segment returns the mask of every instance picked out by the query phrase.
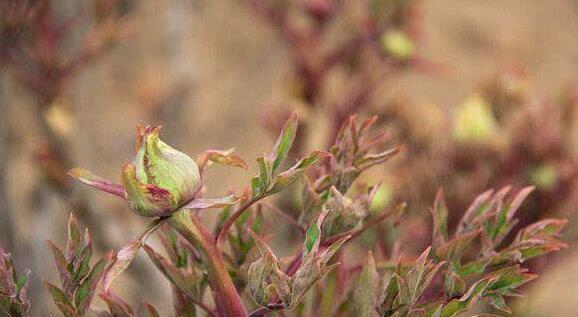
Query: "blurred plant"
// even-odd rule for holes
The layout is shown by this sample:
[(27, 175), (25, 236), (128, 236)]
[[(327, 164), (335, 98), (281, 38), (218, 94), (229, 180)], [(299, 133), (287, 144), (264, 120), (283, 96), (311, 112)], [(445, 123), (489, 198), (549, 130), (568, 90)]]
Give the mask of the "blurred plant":
[[(424, 206), (435, 194), (431, 186), (443, 185), (447, 195), (449, 205), (465, 211), (468, 202), (464, 197), (470, 197), (488, 187), (497, 187), (509, 184), (519, 188), (527, 184), (535, 185), (536, 189), (520, 218), (521, 225), (527, 225), (543, 217), (558, 216), (568, 217), (574, 213), (578, 197), (576, 178), (578, 171), (578, 162), (575, 155), (575, 146), (572, 141), (575, 127), (575, 115), (578, 104), (575, 89), (564, 88), (558, 97), (550, 99), (538, 96), (531, 90), (531, 82), (520, 68), (507, 68), (483, 82), (479, 89), (453, 110), (453, 117), (437, 118), (441, 123), (429, 129), (428, 136), (414, 132), (420, 129), (421, 121), (419, 115), (408, 110), (416, 106), (403, 102), (389, 105), (382, 113), (386, 119), (384, 124), (391, 128), (395, 137), (404, 141), (408, 149), (408, 157), (390, 173), (395, 184), (408, 189), (405, 193), (399, 192), (395, 199), (407, 201), (416, 206)], [(461, 214), (457, 213), (450, 218), (451, 223), (457, 222)]]
[[(387, 77), (412, 69), (431, 71), (442, 70), (419, 55), (417, 49), (421, 41), (421, 0), (385, 1), (309, 0), (301, 1), (279, 0), (243, 0), (249, 9), (266, 20), (281, 36), (291, 62), (293, 82), (287, 85), (289, 91), (285, 104), (302, 110), (306, 115), (293, 153), (298, 156), (306, 145), (326, 139), (331, 147), (344, 121), (353, 113), (378, 114), (382, 119), (379, 123), (390, 131), (393, 139), (404, 144), (407, 148), (405, 159), (382, 173), (399, 189), (389, 197), (389, 203), (407, 202), (416, 209), (425, 208), (435, 196), (437, 186), (444, 185), (449, 204), (459, 210), (466, 210), (469, 198), (489, 187), (500, 187), (510, 183), (518, 188), (528, 183), (536, 186), (536, 192), (521, 219), (522, 224), (528, 224), (546, 215), (568, 215), (574, 212), (578, 197), (575, 180), (578, 170), (573, 140), (577, 100), (576, 90), (567, 88), (553, 101), (536, 95), (524, 70), (519, 67), (509, 67), (487, 80), (449, 115), (443, 108), (428, 104), (415, 105), (402, 98), (386, 99), (379, 88)], [(268, 130), (276, 131), (288, 114), (286, 109), (267, 112), (263, 123)], [(313, 126), (320, 124), (320, 118), (326, 119), (330, 129), (321, 136)], [(280, 205), (293, 214), (298, 207), (291, 204), (292, 198), (288, 197)], [(460, 214), (456, 213), (450, 219), (451, 224), (459, 221)], [(383, 191), (392, 192), (391, 185), (385, 184)]]
[[(90, 63), (126, 37), (130, 29), (125, 17), (130, 6), (127, 0), (95, 0), (84, 3), (72, 16), (63, 18), (56, 13), (61, 4), (57, 1), (47, 0), (8, 0), (0, 2), (0, 67), (8, 71), (20, 85), (28, 89), (34, 99), (35, 111), (35, 122), (41, 131), (42, 142), (35, 154), (43, 176), (43, 182), (70, 203), (78, 213), (81, 218), (92, 223), (90, 207), (87, 201), (78, 195), (73, 196), (72, 188), (63, 175), (73, 164), (69, 146), (72, 124), (72, 105), (68, 104), (63, 96), (70, 80)], [(105, 234), (99, 234), (96, 241), (106, 245)], [(79, 29), (86, 29), (80, 41), (76, 41)], [(85, 21), (92, 21), (87, 25), (81, 24)], [(102, 228), (94, 227), (100, 233)]]
[[(286, 47), (292, 67), (292, 81), (289, 86), (290, 103), (295, 103), (307, 110), (304, 124), (301, 133), (302, 138), (310, 137), (310, 130), (316, 124), (313, 113), (321, 110), (330, 124), (327, 144), (332, 144), (340, 128), (351, 114), (368, 110), (375, 104), (374, 99), (384, 79), (408, 69), (434, 70), (433, 64), (420, 57), (415, 50), (421, 36), (420, 23), (420, 1), (414, 0), (391, 1), (369, 0), (358, 1), (338, 0), (307, 0), (303, 1), (277, 0), (260, 1), (256, 0), (242, 0), (254, 13), (264, 18), (280, 35)], [(272, 132), (276, 131), (289, 113), (284, 110), (280, 112), (269, 112), (263, 119)], [(301, 153), (304, 141), (299, 140), (294, 149), (295, 154)]]
[[(530, 259), (566, 247), (557, 237), (566, 224), (566, 220), (546, 219), (521, 229), (512, 238), (516, 212), (532, 188), (525, 188), (507, 200), (508, 187), (497, 192), (487, 191), (476, 198), (454, 229), (448, 223), (449, 212), (442, 191), (438, 193), (433, 210), (433, 235), (431, 244), (416, 260), (397, 256), (398, 250), (387, 256), (378, 249), (369, 253), (366, 265), (348, 259), (356, 250), (343, 247), (362, 235), (369, 234), (377, 224), (387, 221), (400, 232), (406, 228), (401, 216), (406, 208), (403, 204), (391, 209), (371, 211), (378, 187), (366, 185), (360, 176), (371, 167), (383, 163), (399, 152), (399, 148), (382, 149), (386, 136), (372, 131), (376, 116), (358, 124), (353, 116), (341, 127), (331, 153), (314, 151), (287, 168), (285, 162), (298, 130), (298, 118), (294, 113), (286, 123), (272, 151), (258, 158), (259, 171), (243, 194), (230, 194), (222, 198), (204, 198), (203, 181), (207, 167), (214, 163), (246, 168), (247, 164), (230, 151), (207, 150), (194, 160), (159, 140), (159, 128), (138, 127), (135, 159), (123, 167), (123, 184), (107, 181), (83, 169), (72, 169), (69, 174), (90, 186), (125, 199), (132, 210), (139, 215), (152, 219), (140, 235), (118, 249), (109, 252), (91, 266), (92, 244), (88, 232), (83, 233), (75, 217), (71, 215), (68, 226), (68, 242), (64, 251), (49, 242), (60, 277), (60, 286), (45, 282), (46, 287), (63, 316), (85, 316), (94, 310), (100, 316), (137, 316), (139, 311), (111, 291), (112, 283), (131, 263), (141, 248), (171, 283), (175, 316), (197, 316), (201, 311), (208, 316), (262, 316), (272, 311), (288, 310), (295, 316), (455, 316), (487, 302), (500, 311), (510, 312), (504, 297), (517, 296), (520, 287), (536, 277), (520, 265)], [(273, 210), (302, 234), (302, 242), (290, 262), (279, 259), (267, 241), (266, 232), (277, 233), (278, 228), (267, 226), (263, 208)], [(5, 309), (18, 310), (10, 316), (27, 316), (24, 280), (15, 275), (10, 262), (6, 260), (0, 275), (6, 286), (0, 289)], [(296, 218), (262, 199), (287, 189), (299, 179), (303, 180), (300, 212)], [(212, 234), (200, 216), (212, 208), (222, 208), (221, 214)], [(147, 237), (159, 230), (166, 256), (146, 244)], [(92, 305), (96, 293), (104, 301), (108, 310), (100, 310)], [(147, 316), (159, 316), (158, 311), (149, 304), (143, 304)], [(214, 306), (206, 302), (205, 294), (212, 294)], [(412, 258), (417, 250), (410, 248), (403, 251)]]

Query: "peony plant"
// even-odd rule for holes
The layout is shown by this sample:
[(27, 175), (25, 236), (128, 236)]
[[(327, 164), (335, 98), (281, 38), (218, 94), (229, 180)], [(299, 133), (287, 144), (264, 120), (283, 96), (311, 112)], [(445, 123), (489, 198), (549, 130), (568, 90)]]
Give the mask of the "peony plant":
[[(372, 127), (378, 118), (372, 117), (360, 122), (353, 116), (341, 127), (334, 145), (327, 152), (314, 151), (290, 166), (285, 162), (297, 132), (298, 116), (294, 113), (286, 123), (272, 151), (257, 158), (259, 171), (244, 191), (219, 198), (205, 198), (203, 180), (207, 167), (215, 163), (244, 168), (249, 166), (231, 150), (207, 150), (194, 160), (160, 140), (160, 127), (138, 127), (135, 157), (121, 168), (121, 183), (105, 180), (86, 170), (77, 168), (70, 171), (69, 175), (92, 187), (123, 198), (134, 213), (152, 220), (135, 239), (93, 261), (92, 238), (81, 227), (75, 216), (71, 214), (68, 226), (68, 242), (63, 250), (49, 242), (60, 279), (58, 285), (45, 280), (44, 285), (62, 316), (162, 316), (152, 304), (145, 301), (137, 307), (128, 303), (113, 291), (113, 282), (131, 263), (141, 248), (167, 279), (172, 287), (174, 316), (264, 316), (274, 312), (295, 316), (455, 316), (475, 310), (499, 315), (511, 313), (507, 298), (518, 296), (521, 287), (535, 278), (523, 265), (528, 260), (567, 247), (558, 237), (566, 224), (566, 220), (546, 219), (520, 229), (516, 228), (516, 212), (534, 188), (528, 187), (514, 193), (509, 187), (496, 191), (489, 190), (476, 198), (457, 224), (448, 222), (450, 212), (440, 189), (432, 209), (432, 237), (429, 245), (422, 250), (393, 241), (387, 246), (374, 245), (366, 237), (378, 224), (385, 223), (394, 231), (404, 230), (405, 205), (385, 206), (376, 202), (379, 185), (368, 185), (363, 177), (364, 172), (393, 158), (402, 148), (386, 148), (387, 137), (382, 133), (374, 133)], [(0, 312), (7, 316), (30, 316), (31, 305), (26, 295), (26, 275), (17, 275), (7, 253), (0, 252)], [(278, 226), (268, 227), (266, 213), (276, 216), (295, 230), (297, 249), (291, 259), (280, 258), (267, 237), (277, 233)], [(267, 199), (276, 193), (292, 190), (300, 192), (298, 214), (288, 213)], [(219, 219), (212, 229), (202, 218), (209, 208), (220, 209)], [(156, 250), (146, 242), (152, 234), (159, 238), (165, 251)], [(365, 248), (366, 256), (352, 256)], [(104, 306), (94, 300), (97, 294)]]

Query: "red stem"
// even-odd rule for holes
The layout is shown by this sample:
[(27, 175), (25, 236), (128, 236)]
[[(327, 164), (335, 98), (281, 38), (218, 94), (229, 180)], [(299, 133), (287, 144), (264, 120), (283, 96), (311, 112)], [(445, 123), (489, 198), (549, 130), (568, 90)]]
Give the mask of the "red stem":
[(219, 241), (220, 240), (224, 237), (230, 228), (241, 215), (247, 210), (256, 202), (261, 198), (253, 198), (249, 200), (248, 200), (237, 209), (226, 221), (221, 228), (215, 240), (215, 245), (217, 245)]
[(216, 240), (200, 221), (196, 216), (191, 216), (190, 211), (182, 209), (173, 214), (169, 220), (169, 224), (175, 229), (200, 252), (201, 259), (206, 266), (208, 271), (209, 282), (213, 293), (213, 297), (220, 316), (233, 317), (247, 317), (247, 313), (234, 284), (227, 270), (222, 256), (216, 245)]

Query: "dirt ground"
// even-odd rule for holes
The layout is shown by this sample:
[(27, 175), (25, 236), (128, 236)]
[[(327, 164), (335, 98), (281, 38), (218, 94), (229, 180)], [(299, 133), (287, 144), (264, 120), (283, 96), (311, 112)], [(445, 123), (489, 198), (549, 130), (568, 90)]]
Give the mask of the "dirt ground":
[[(131, 156), (135, 126), (140, 123), (163, 124), (164, 138), (187, 153), (197, 153), (204, 149), (236, 147), (241, 156), (249, 161), (270, 147), (272, 141), (259, 125), (258, 119), (265, 104), (282, 101), (289, 68), (283, 45), (276, 34), (235, 0), (158, 0), (138, 3), (133, 19), (135, 32), (127, 41), (93, 64), (73, 80), (61, 103), (73, 111), (73, 118), (61, 118), (73, 147), (76, 163), (111, 179), (118, 179), (121, 164)], [(451, 74), (443, 77), (417, 73), (406, 74), (382, 88), (389, 94), (401, 94), (416, 102), (430, 102), (450, 108), (462, 101), (483, 78), (505, 65), (517, 63), (526, 67), (539, 94), (555, 93), (560, 86), (568, 82), (578, 83), (578, 0), (426, 0), (424, 6), (424, 41), (419, 48), (420, 54), (449, 68)], [(42, 246), (47, 238), (62, 243), (67, 206), (51, 193), (38, 195), (41, 176), (35, 167), (32, 153), (38, 145), (38, 128), (34, 126), (32, 100), (7, 76), (2, 74), (1, 113), (7, 124), (7, 171), (9, 199), (21, 246), (15, 252), (21, 266), (30, 268), (34, 272), (32, 296), (38, 298), (42, 292), (38, 290), (39, 276), (55, 276), (55, 270), (44, 261), (50, 255)], [(578, 256), (573, 245), (543, 279), (531, 286), (531, 294), (527, 300), (528, 316), (574, 316), (578, 298)], [(111, 239), (119, 244), (135, 235), (142, 224), (119, 200), (82, 188), (103, 220)], [(232, 188), (243, 188), (254, 171), (232, 171), (223, 167), (212, 170), (208, 183), (209, 193), (219, 193)], [(122, 279), (119, 285), (144, 298), (159, 293), (157, 285), (165, 285), (156, 274), (156, 279), (138, 287), (128, 279)], [(156, 113), (155, 100), (168, 95), (167, 105), (161, 113)], [(41, 198), (46, 210), (39, 210), (30, 201), (33, 196)], [(36, 316), (47, 316), (36, 310)]]

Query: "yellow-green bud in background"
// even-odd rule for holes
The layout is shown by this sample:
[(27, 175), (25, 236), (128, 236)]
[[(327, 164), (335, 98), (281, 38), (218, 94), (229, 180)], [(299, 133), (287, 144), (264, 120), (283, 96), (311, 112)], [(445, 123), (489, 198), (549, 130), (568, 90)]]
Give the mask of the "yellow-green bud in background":
[(381, 35), (381, 46), (384, 51), (389, 54), (396, 58), (404, 60), (411, 58), (414, 54), (415, 48), (414, 44), (411, 38), (404, 32), (400, 30), (391, 30)]
[(391, 186), (388, 186), (384, 184), (380, 184), (371, 201), (370, 210), (371, 213), (378, 213), (384, 210), (390, 203), (393, 195)]
[(122, 172), (122, 184), (126, 192), (126, 199), (132, 209), (137, 213), (144, 216), (158, 216), (167, 215), (179, 207), (193, 199), (201, 186), (201, 181), (198, 167), (194, 160), (185, 154), (174, 149), (159, 138), (160, 127), (148, 127), (137, 128), (137, 152), (132, 162), (124, 165)]
[(481, 97), (477, 95), (475, 95), (468, 98), (457, 110), (455, 114), (455, 118), (453, 130), (453, 134), (456, 141), (466, 143), (478, 143), (487, 141), (497, 132), (497, 122), (489, 104)]
[(529, 174), (530, 182), (537, 187), (543, 189), (552, 189), (557, 184), (558, 180), (558, 173), (553, 165), (548, 163), (533, 167), (529, 170)]

